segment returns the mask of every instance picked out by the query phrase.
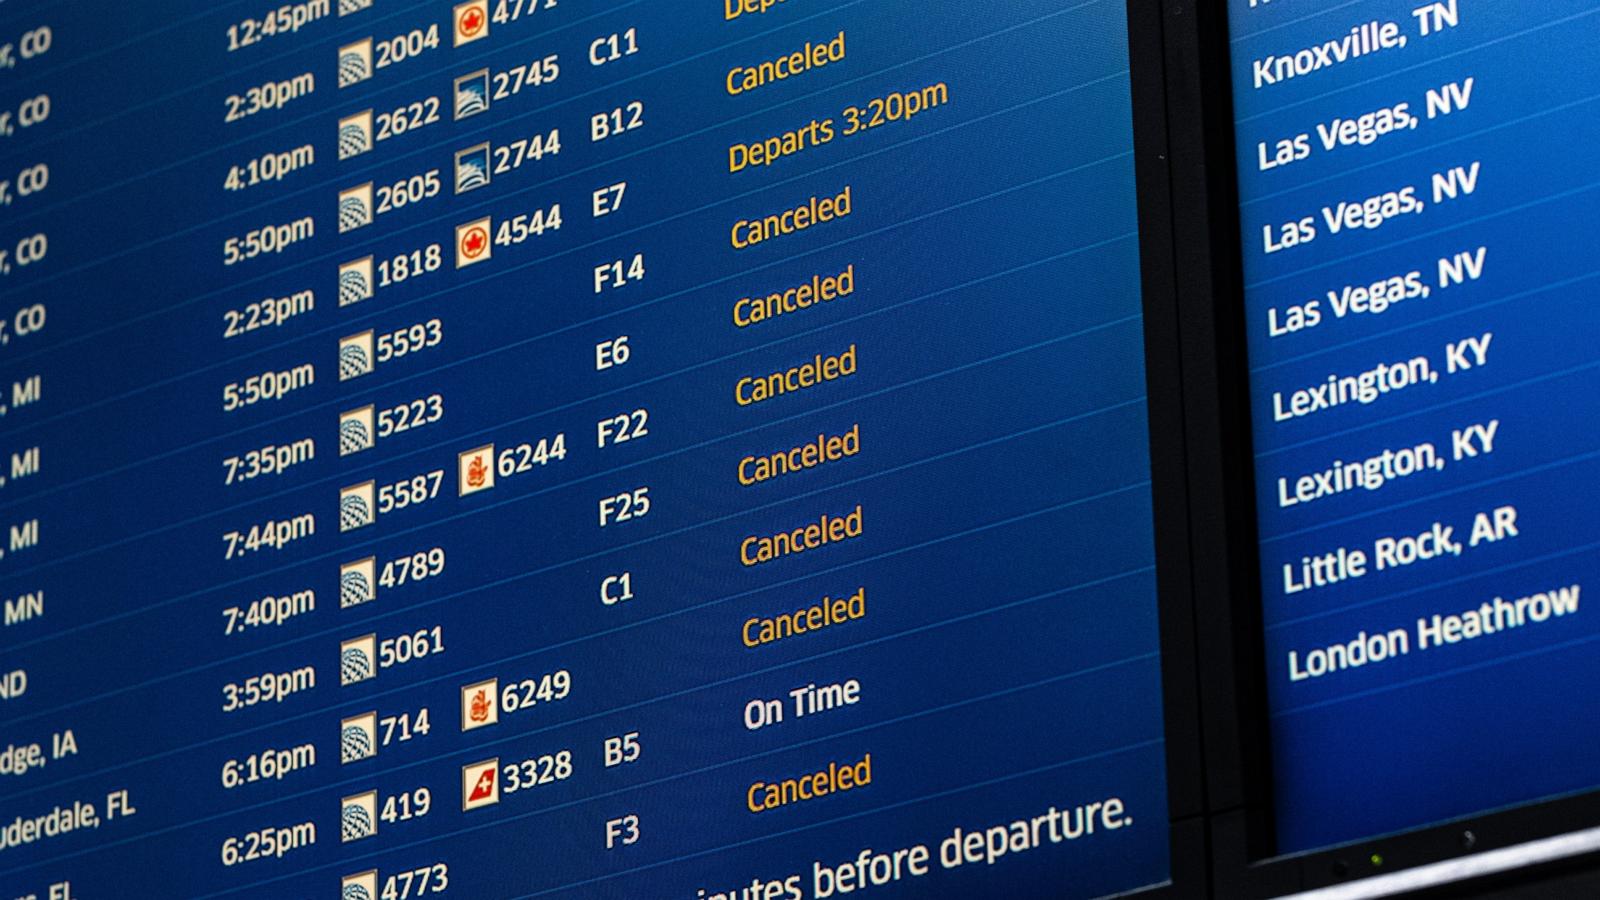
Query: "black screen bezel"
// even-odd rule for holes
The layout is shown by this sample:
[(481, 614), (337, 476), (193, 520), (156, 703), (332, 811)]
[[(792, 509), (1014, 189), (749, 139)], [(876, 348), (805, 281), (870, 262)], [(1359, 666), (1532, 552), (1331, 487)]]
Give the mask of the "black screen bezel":
[(1156, 557), (1171, 862), (1169, 882), (1134, 892), (1133, 897), (1179, 900), (1209, 897), (1209, 855), (1206, 834), (1207, 801), (1202, 750), (1192, 575), (1186, 436), (1183, 421), (1181, 350), (1172, 171), (1167, 97), (1168, 81), (1162, 0), (1126, 0), (1144, 324), (1154, 532)]

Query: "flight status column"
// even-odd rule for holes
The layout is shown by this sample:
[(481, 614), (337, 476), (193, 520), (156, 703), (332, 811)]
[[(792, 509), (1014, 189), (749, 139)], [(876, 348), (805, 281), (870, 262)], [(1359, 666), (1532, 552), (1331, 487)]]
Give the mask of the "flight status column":
[(0, 5), (0, 879), (8, 898), (653, 897), (710, 900), (975, 894), (1103, 896), (1168, 879), (1167, 819), (1125, 5), (1117, 1), (905, 4), (863, 0), (175, 2)]
[(1594, 488), (1600, 475), (1595, 309), (1600, 243), (1592, 226), (1600, 149), (1600, 8), (1589, 2), (1231, 0), (1231, 21), (1267, 657), (1280, 850), (1292, 851), (1353, 840), (1600, 785), (1590, 716), (1570, 705), (1600, 689), (1595, 647), (1600, 628), (1581, 596), (1595, 576), (1600, 534)]

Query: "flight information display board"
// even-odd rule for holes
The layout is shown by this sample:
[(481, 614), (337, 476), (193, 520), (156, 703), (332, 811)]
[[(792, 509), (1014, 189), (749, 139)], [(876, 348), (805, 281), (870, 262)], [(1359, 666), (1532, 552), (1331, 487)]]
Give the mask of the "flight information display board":
[(1513, 3), (1485, 0), (1230, 0), (1264, 625), (1279, 851), (1300, 851), (1600, 787), (1592, 699), (1600, 689), (1600, 622), (1584, 611), (1580, 593), (1597, 574), (1600, 380), (1596, 206), (1600, 199), (1600, 7), (1589, 0)]
[(841, 895), (1095, 897), (1166, 881), (1169, 850), (1126, 10), (1121, 0), (973, 2), (873, 0), (173, 0), (134, 2), (0, 2), (0, 320), (0, 879), (6, 898), (821, 898)]

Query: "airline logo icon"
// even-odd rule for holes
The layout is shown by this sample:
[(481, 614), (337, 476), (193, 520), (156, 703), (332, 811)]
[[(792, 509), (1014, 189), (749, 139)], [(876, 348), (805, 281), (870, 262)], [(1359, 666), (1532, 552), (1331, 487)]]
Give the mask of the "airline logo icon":
[(374, 116), (373, 110), (369, 109), (340, 120), (338, 126), (338, 159), (345, 160), (369, 152), (373, 147), (373, 138)]
[(338, 7), (338, 15), (341, 17), (353, 14), (371, 8), (373, 4), (373, 0), (339, 0)]
[(341, 89), (355, 85), (372, 77), (373, 40), (368, 38), (342, 47), (338, 50), (338, 84)]
[(456, 265), (458, 269), (489, 260), (492, 256), (492, 217), (484, 218), (458, 226), (456, 230)]
[(339, 196), (339, 233), (346, 233), (373, 224), (373, 183), (368, 183), (342, 191)]
[(345, 412), (340, 415), (339, 435), (340, 456), (346, 456), (372, 449), (375, 444), (375, 406), (370, 405), (358, 409)]
[(339, 270), (339, 305), (343, 307), (371, 299), (374, 293), (373, 257), (370, 256), (342, 264)]
[(459, 120), (479, 114), (488, 110), (490, 105), (490, 72), (485, 68), (457, 78), (454, 83), (454, 119)]
[(498, 758), (462, 767), (463, 812), (498, 804), (500, 797), (498, 774)]
[(341, 608), (348, 608), (366, 604), (375, 600), (377, 591), (376, 566), (376, 557), (370, 557), (341, 565), (340, 586)]
[(377, 791), (370, 791), (365, 793), (344, 798), (341, 802), (341, 842), (350, 842), (376, 836), (378, 828), (377, 803)]
[(488, 141), (473, 147), (457, 152), (455, 156), (455, 193), (460, 194), (489, 185), (491, 181), (491, 167), (490, 162), (491, 146)]
[(374, 347), (374, 332), (370, 330), (357, 334), (342, 338), (339, 345), (339, 381), (345, 381), (369, 374), (373, 371)]
[(345, 719), (341, 723), (341, 764), (348, 764), (376, 757), (378, 746), (377, 736), (378, 722), (376, 711)]
[(488, 0), (468, 0), (454, 7), (454, 46), (459, 46), (488, 37), (490, 26)]
[(379, 900), (378, 885), (378, 871), (374, 869), (362, 873), (345, 876), (342, 881), (342, 887), (341, 900)]
[(348, 686), (375, 678), (377, 671), (376, 661), (377, 653), (375, 633), (342, 642), (340, 649), (340, 674), (341, 686)]
[(346, 532), (369, 526), (375, 523), (376, 509), (375, 482), (369, 481), (364, 483), (344, 488), (340, 495), (340, 531)]
[(464, 497), (475, 493), (493, 488), (495, 483), (495, 446), (491, 444), (459, 454), (458, 460), (459, 470), (459, 495)]
[(462, 731), (465, 732), (498, 724), (498, 678), (464, 686), (461, 691), (462, 709)]

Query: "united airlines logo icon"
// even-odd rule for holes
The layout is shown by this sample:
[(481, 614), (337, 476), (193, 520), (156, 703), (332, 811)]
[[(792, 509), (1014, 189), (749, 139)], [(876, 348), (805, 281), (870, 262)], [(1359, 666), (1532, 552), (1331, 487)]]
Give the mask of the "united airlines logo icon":
[(348, 686), (376, 678), (376, 634), (370, 634), (345, 641), (340, 646), (340, 676), (341, 686)]
[(370, 256), (342, 264), (339, 270), (339, 305), (343, 307), (370, 299), (374, 296), (373, 258)]
[(338, 50), (338, 83), (341, 90), (372, 78), (373, 40), (368, 38), (342, 47)]
[(492, 217), (484, 218), (458, 226), (456, 230), (456, 265), (458, 269), (486, 261), (492, 257)]
[(340, 571), (340, 608), (348, 608), (372, 602), (377, 598), (376, 557), (369, 557), (365, 559), (343, 564)]
[(378, 723), (376, 711), (345, 719), (341, 723), (341, 765), (362, 761), (376, 756), (378, 747), (377, 736)]
[(342, 191), (339, 196), (339, 233), (345, 233), (373, 224), (373, 184), (370, 182), (359, 186)]
[(374, 0), (339, 0), (338, 7), (338, 15), (341, 17), (357, 13), (363, 11), (372, 7)]
[(454, 45), (458, 47), (488, 37), (490, 24), (488, 6), (488, 0), (468, 0), (454, 7)]
[(346, 532), (374, 525), (376, 513), (375, 482), (370, 481), (345, 488), (340, 492), (340, 531)]
[(495, 481), (495, 446), (491, 444), (459, 454), (458, 460), (459, 472), (459, 496), (466, 496), (493, 488)]
[(369, 109), (340, 120), (338, 127), (338, 159), (345, 160), (369, 152), (373, 146), (373, 135), (374, 115), (373, 110)]
[(498, 758), (464, 766), (462, 772), (463, 800), (463, 812), (498, 804), (500, 799)]
[(491, 181), (491, 145), (487, 142), (457, 152), (455, 156), (455, 193), (460, 194), (489, 185)]
[(459, 120), (473, 116), (488, 110), (490, 105), (489, 70), (486, 68), (457, 78), (454, 83), (454, 119)]
[(362, 873), (345, 876), (342, 881), (342, 887), (341, 900), (379, 900), (378, 883), (378, 871), (374, 869)]
[(374, 334), (371, 330), (343, 338), (339, 345), (339, 381), (345, 381), (369, 374), (373, 371), (374, 347)]
[(340, 456), (346, 456), (372, 449), (375, 445), (375, 406), (368, 406), (341, 413), (339, 425), (339, 448)]
[(462, 709), (462, 731), (465, 732), (498, 724), (498, 678), (464, 686), (461, 691)]
[(370, 791), (365, 793), (343, 798), (341, 802), (341, 842), (351, 842), (376, 836), (378, 828), (377, 803), (377, 791)]

